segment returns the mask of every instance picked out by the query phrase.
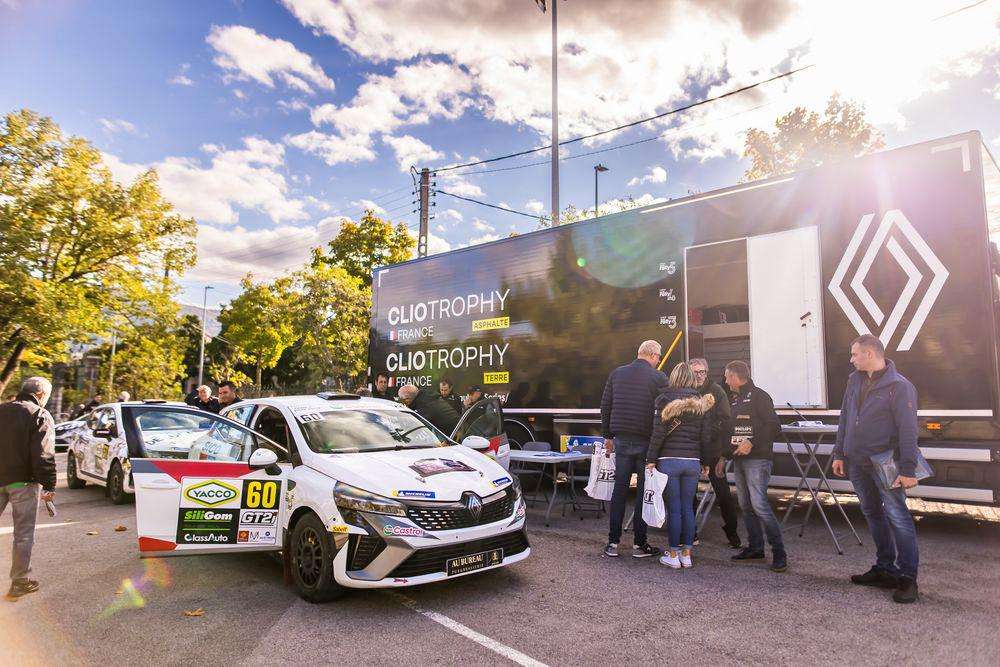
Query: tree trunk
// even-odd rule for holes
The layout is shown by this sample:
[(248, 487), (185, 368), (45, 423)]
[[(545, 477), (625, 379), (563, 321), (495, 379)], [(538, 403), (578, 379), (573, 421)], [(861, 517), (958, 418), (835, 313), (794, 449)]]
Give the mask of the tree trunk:
[(260, 363), (257, 363), (256, 368), (256, 379), (257, 389), (259, 393), (262, 389), (261, 385), (262, 379), (262, 367)]
[(21, 356), (26, 346), (26, 341), (22, 340), (18, 340), (14, 345), (0, 375), (0, 394), (3, 394), (7, 385), (15, 372), (18, 368)]

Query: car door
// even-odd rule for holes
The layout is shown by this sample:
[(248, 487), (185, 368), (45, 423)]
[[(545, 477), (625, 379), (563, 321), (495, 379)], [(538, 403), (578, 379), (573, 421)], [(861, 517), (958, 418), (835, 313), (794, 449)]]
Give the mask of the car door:
[(104, 408), (99, 418), (97, 427), (94, 432), (94, 439), (91, 446), (93, 465), (92, 473), (106, 480), (116, 449), (115, 445), (120, 436), (117, 417), (114, 408)]
[[(280, 550), (282, 544), (283, 502), (291, 465), (283, 448), (235, 421), (191, 408), (176, 406), (136, 406), (123, 409), (123, 419), (137, 442), (131, 461), (136, 497), (137, 531), (141, 556), (171, 555)], [(263, 451), (273, 452), (278, 460), (274, 465), (260, 466), (252, 464)]]
[(510, 450), (508, 438), (503, 428), (504, 419), (500, 399), (496, 397), (490, 397), (482, 399), (465, 411), (451, 436), (452, 440), (461, 443), (469, 436), (478, 436), (488, 441), (488, 445), (473, 448), (479, 449), (502, 465), (505, 469), (509, 467), (509, 458)]
[(107, 429), (109, 423), (112, 419), (113, 414), (111, 408), (100, 408), (93, 411), (88, 419), (85, 427), (81, 429), (76, 445), (78, 471), (84, 476), (92, 480), (96, 479), (103, 482), (105, 478), (100, 472), (97, 459), (109, 445), (110, 433)]

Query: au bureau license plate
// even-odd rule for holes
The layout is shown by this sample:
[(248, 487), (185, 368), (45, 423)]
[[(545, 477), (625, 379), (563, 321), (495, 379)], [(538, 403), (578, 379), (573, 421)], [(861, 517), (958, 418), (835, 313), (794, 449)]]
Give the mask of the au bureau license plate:
[(448, 576), (453, 576), (500, 564), (503, 559), (503, 549), (500, 548), (448, 560), (446, 564), (446, 572)]

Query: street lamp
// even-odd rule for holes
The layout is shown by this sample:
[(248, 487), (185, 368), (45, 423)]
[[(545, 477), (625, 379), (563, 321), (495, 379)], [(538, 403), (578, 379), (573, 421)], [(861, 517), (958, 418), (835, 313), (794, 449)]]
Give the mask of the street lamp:
[[(551, 105), (552, 123), (551, 195), (552, 217), (552, 226), (559, 226), (559, 146), (558, 123), (558, 80), (557, 57), (558, 48), (557, 27), (557, 12), (559, 0), (552, 0), (551, 4), (552, 26), (552, 101)], [(546, 10), (546, 0), (534, 0), (543, 14)]]
[(209, 290), (214, 288), (210, 286), (206, 285), (204, 289), (203, 304), (203, 309), (201, 321), (200, 352), (199, 357), (198, 386), (203, 385), (204, 350), (205, 346), (205, 330), (207, 311), (207, 295)]
[(594, 166), (595, 176), (595, 187), (594, 191), (595, 203), (595, 213), (594, 218), (598, 217), (598, 205), (599, 201), (598, 194), (598, 179), (599, 173), (609, 171), (609, 168), (600, 163)]

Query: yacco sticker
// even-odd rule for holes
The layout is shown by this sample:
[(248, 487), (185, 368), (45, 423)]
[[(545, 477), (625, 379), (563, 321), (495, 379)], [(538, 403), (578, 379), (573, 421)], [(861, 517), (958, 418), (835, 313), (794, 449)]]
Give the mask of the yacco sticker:
[(432, 499), (436, 497), (435, 491), (419, 490), (392, 490), (392, 497), (411, 498), (417, 498)]
[(425, 536), (425, 532), (418, 527), (392, 524), (383, 525), (383, 532), (385, 536), (404, 537), (421, 537)]
[(510, 477), (505, 476), (494, 480), (490, 483), (495, 487), (500, 487), (507, 484), (511, 483), (512, 481)]
[(240, 492), (237, 488), (227, 483), (216, 480), (209, 480), (187, 488), (184, 492), (184, 496), (188, 499), (206, 507), (212, 507), (226, 503), (238, 497)]

